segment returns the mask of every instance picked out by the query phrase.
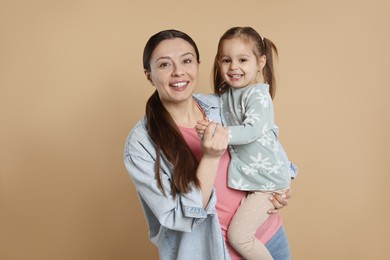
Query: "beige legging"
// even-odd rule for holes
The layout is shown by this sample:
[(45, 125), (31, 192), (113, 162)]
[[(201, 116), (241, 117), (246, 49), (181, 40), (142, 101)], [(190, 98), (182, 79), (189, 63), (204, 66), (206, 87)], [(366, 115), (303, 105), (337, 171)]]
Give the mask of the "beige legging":
[(248, 260), (271, 260), (273, 259), (270, 253), (263, 243), (256, 238), (255, 237), (256, 230), (266, 221), (269, 215), (267, 210), (275, 208), (269, 199), (269, 198), (272, 193), (284, 193), (285, 189), (281, 191), (263, 192), (251, 192), (244, 198), (232, 219), (228, 229), (228, 239), (231, 246), (243, 257)]

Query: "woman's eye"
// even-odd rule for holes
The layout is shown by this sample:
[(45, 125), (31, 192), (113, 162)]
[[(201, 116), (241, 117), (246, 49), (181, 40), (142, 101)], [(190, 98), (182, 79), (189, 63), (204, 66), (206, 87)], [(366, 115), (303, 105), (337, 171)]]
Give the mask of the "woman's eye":
[(161, 68), (164, 68), (169, 66), (169, 63), (165, 62), (163, 62), (159, 64), (160, 69)]
[(184, 62), (186, 64), (192, 63), (192, 59), (185, 59)]

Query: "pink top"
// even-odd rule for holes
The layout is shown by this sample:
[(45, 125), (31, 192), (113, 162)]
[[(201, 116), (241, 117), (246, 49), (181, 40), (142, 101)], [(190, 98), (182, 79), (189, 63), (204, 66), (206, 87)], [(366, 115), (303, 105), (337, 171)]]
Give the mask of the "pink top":
[[(218, 215), (223, 235), (232, 260), (242, 259), (238, 253), (231, 247), (227, 241), (226, 235), (229, 224), (242, 199), (243, 199), (247, 192), (232, 189), (227, 186), (227, 180), (228, 166), (230, 159), (230, 155), (227, 149), (221, 158), (217, 174), (214, 185), (216, 190), (217, 200), (216, 208)], [(279, 229), (282, 225), (282, 220), (280, 214), (271, 214), (267, 221), (256, 231), (256, 237), (264, 244), (268, 242)], [(183, 136), (196, 158), (200, 160), (202, 153), (199, 136), (197, 134), (194, 128), (179, 127), (180, 130)]]

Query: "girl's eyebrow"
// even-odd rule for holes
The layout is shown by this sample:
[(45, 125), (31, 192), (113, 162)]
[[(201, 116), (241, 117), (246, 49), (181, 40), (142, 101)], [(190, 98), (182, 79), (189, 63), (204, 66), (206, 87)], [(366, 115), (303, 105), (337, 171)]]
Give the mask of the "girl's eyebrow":
[[(241, 57), (249, 57), (252, 55), (246, 54), (239, 54), (236, 56)], [(231, 57), (228, 55), (222, 54), (218, 57)]]

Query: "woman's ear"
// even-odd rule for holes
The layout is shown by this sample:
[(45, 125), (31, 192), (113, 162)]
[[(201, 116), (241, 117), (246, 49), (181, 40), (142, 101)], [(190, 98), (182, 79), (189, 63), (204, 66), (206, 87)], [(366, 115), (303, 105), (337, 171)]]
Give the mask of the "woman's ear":
[(150, 72), (145, 69), (144, 72), (145, 75), (148, 81), (154, 86), (154, 84), (151, 79)]

